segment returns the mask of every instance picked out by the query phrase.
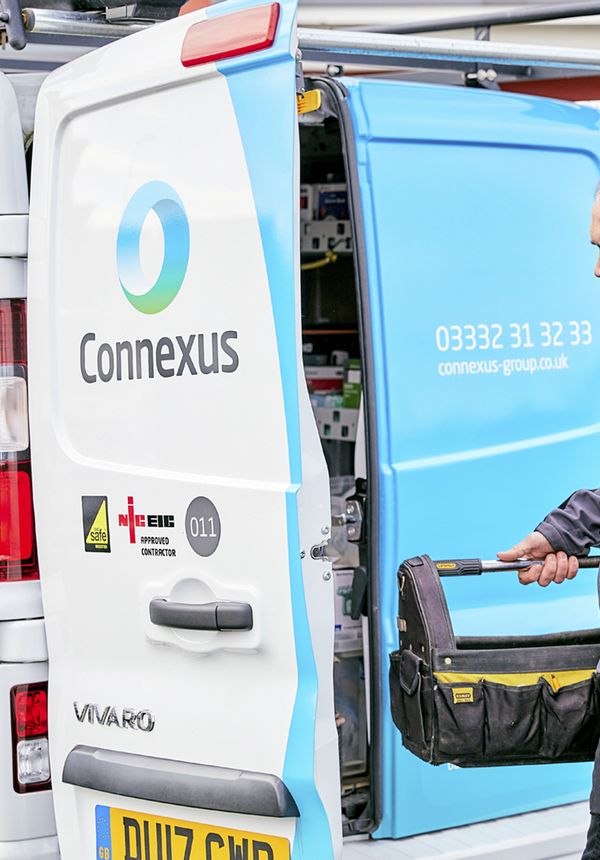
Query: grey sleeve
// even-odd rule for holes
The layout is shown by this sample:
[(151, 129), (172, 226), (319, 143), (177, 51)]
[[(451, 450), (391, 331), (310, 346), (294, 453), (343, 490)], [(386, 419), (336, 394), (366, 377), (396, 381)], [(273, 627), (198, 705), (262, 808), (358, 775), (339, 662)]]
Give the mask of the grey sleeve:
[(545, 518), (536, 528), (550, 543), (555, 550), (561, 550), (573, 555), (584, 555), (590, 547), (600, 545), (600, 488), (591, 490), (586, 489), (577, 491), (558, 507), (549, 514)]

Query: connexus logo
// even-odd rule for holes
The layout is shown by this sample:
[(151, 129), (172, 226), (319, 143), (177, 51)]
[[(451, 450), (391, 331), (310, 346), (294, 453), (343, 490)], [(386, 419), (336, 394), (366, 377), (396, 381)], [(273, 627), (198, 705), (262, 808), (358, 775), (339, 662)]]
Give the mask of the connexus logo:
[[(117, 240), (117, 265), (120, 283), (125, 296), (134, 308), (145, 314), (155, 314), (164, 310), (173, 300), (182, 286), (189, 260), (190, 240), (189, 224), (182, 201), (172, 187), (165, 182), (153, 181), (145, 184), (134, 193), (125, 210), (119, 228)], [(164, 257), (160, 273), (155, 283), (144, 291), (147, 281), (140, 263), (140, 236), (143, 225), (150, 211), (155, 212), (161, 223), (164, 239)]]
[[(157, 314), (169, 306), (181, 288), (188, 267), (190, 248), (190, 226), (181, 200), (172, 187), (163, 182), (153, 181), (144, 185), (135, 192), (127, 205), (119, 227), (116, 254), (120, 285), (126, 297), (133, 307), (145, 314)], [(116, 339), (89, 330), (80, 338), (79, 359), (81, 377), (88, 384), (154, 379), (160, 377), (165, 379), (186, 376), (202, 377), (214, 374), (232, 374), (238, 370), (240, 360), (235, 344), (239, 333), (233, 326), (226, 330), (166, 334), (159, 337), (141, 336), (134, 340), (121, 336)], [(155, 283), (143, 292), (148, 283), (140, 262), (140, 236), (143, 224), (151, 210), (160, 218), (164, 237), (164, 257), (160, 273)], [(213, 289), (213, 297), (219, 293)]]

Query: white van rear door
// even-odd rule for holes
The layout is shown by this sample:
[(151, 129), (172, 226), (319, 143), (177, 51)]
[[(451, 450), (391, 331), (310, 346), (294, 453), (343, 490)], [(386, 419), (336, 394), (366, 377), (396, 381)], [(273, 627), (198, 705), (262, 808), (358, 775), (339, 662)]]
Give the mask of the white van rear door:
[(32, 185), (30, 275), (31, 412), (36, 514), (50, 657), (50, 732), (54, 790), (62, 860), (281, 860), (338, 857), (340, 824), (337, 749), (332, 699), (333, 595), (327, 565), (309, 557), (330, 524), (327, 476), (305, 389), (300, 383), (297, 234), (298, 206), (294, 1), (262, 4), (229, 0), (154, 27), (86, 56), (51, 75), (39, 95)]

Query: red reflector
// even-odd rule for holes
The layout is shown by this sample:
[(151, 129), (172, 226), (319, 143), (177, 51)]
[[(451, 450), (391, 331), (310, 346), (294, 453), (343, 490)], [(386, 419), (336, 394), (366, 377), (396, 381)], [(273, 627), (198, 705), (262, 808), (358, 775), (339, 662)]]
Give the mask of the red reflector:
[(0, 365), (27, 365), (26, 337), (26, 302), (22, 299), (2, 299), (0, 303)]
[(33, 524), (32, 493), (30, 476), (26, 471), (13, 468), (0, 470), (0, 562), (8, 562), (21, 561), (27, 559), (32, 555), (33, 545)]
[(20, 685), (12, 689), (13, 724), (15, 736), (19, 739), (47, 735), (48, 725), (47, 700), (47, 684), (42, 684)]
[(225, 59), (269, 48), (274, 44), (280, 12), (280, 3), (273, 3), (198, 22), (187, 31), (182, 47), (181, 62), (186, 67)]

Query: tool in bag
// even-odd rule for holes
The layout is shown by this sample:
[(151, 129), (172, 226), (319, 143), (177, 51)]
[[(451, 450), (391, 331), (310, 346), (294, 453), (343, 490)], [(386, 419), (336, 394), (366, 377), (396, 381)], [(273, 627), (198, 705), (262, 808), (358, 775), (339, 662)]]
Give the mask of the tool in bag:
[[(390, 655), (390, 681), (392, 716), (407, 749), (431, 764), (451, 763), (464, 767), (471, 767), (585, 761), (593, 759), (600, 735), (600, 679), (595, 670), (600, 658), (600, 628), (542, 635), (460, 637), (454, 632), (440, 577), (474, 575), (490, 571), (516, 571), (541, 562), (520, 560), (508, 563), (470, 559), (433, 561), (425, 554), (403, 562), (399, 570), (399, 649)], [(579, 558), (581, 568), (599, 567), (600, 557)]]

